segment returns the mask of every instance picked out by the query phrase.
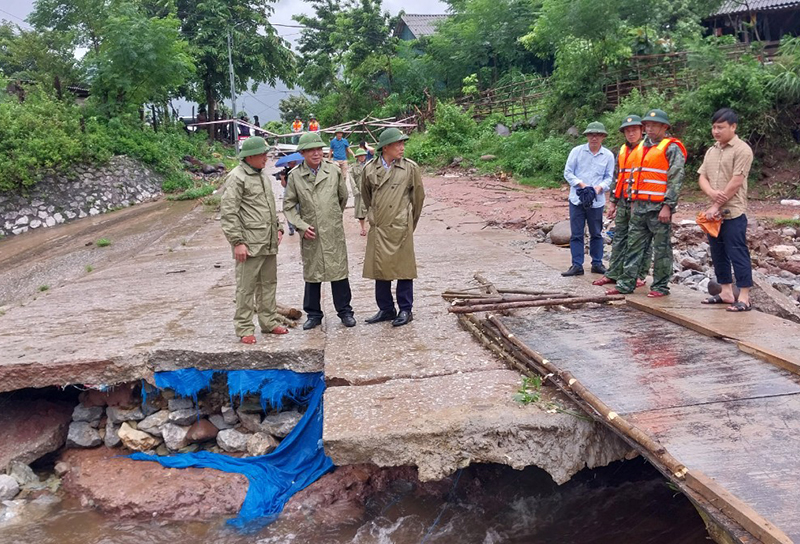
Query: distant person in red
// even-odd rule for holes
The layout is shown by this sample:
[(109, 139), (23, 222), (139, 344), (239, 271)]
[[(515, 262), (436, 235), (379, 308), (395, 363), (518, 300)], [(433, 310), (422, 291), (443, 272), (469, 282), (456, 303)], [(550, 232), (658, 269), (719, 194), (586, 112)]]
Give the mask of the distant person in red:
[(312, 113), (309, 117), (308, 130), (310, 132), (317, 132), (320, 130), (320, 126), (318, 122), (313, 114)]

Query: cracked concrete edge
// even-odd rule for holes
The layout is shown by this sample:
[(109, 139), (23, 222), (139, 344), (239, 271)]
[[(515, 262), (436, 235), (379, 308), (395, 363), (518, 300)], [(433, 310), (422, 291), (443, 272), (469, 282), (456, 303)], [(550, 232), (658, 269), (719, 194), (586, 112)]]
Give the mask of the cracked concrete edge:
[(34, 362), (0, 365), (0, 393), (30, 388), (63, 387), (74, 385), (108, 386), (145, 379), (150, 381), (154, 372), (175, 370), (185, 368), (239, 370), (287, 369), (303, 373), (322, 372), (324, 367), (323, 349), (302, 349), (273, 352), (259, 351), (203, 352), (184, 350), (159, 350), (99, 359), (66, 360), (48, 363)]
[(520, 470), (528, 466), (536, 466), (548, 472), (556, 483), (563, 484), (583, 468), (593, 468), (631, 457), (632, 451), (628, 445), (603, 426), (564, 414), (544, 414), (532, 421), (510, 423), (501, 425), (494, 421), (473, 421), (463, 427), (435, 434), (427, 433), (407, 433), (399, 440), (389, 434), (381, 436), (365, 435), (355, 440), (352, 436), (342, 440), (324, 440), (326, 452), (337, 466), (370, 462), (378, 466), (417, 466), (420, 481), (438, 481), (473, 463), (499, 463)]
[(322, 372), (324, 368), (324, 348), (320, 349), (295, 349), (275, 351), (250, 350), (246, 351), (216, 352), (202, 352), (187, 350), (156, 350), (149, 356), (149, 362), (155, 372), (168, 371), (192, 367), (202, 370), (216, 369), (221, 370), (251, 370), (284, 369), (302, 373)]

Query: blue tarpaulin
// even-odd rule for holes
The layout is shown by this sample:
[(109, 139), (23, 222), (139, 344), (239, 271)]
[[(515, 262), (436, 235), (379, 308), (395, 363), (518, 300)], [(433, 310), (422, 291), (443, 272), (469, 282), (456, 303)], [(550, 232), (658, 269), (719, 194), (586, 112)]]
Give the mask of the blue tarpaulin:
[(228, 522), (241, 528), (261, 526), (274, 520), (294, 493), (303, 489), (334, 467), (330, 459), (325, 455), (322, 445), (322, 401), (325, 385), (322, 373), (297, 373), (286, 370), (254, 370), (228, 371), (184, 369), (175, 371), (155, 373), (156, 385), (161, 389), (170, 389), (180, 396), (193, 398), (196, 403), (198, 393), (208, 388), (215, 373), (226, 373), (230, 398), (242, 398), (247, 394), (259, 394), (264, 409), (268, 404), (280, 410), (283, 399), (288, 398), (300, 405), (306, 405), (307, 409), (302, 419), (273, 452), (260, 457), (237, 458), (222, 454), (204, 452), (159, 456), (137, 453), (130, 455), (135, 460), (157, 461), (165, 467), (176, 468), (201, 467), (246, 475), (250, 483), (247, 495), (237, 518)]

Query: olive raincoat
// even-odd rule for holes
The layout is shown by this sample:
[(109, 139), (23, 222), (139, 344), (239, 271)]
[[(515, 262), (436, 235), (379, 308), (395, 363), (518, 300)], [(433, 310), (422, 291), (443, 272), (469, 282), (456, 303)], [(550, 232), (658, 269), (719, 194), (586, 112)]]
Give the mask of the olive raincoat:
[(275, 201), (270, 179), (264, 170), (258, 171), (242, 160), (239, 165), (232, 170), (226, 179), (224, 192), (220, 205), (222, 230), (232, 247), (241, 244), (246, 244), (249, 256), (274, 255), (278, 253), (278, 231), (283, 231), (282, 223), (277, 217)]
[(364, 278), (380, 280), (415, 279), (417, 275), (413, 238), (413, 233), (421, 215), (425, 194), (418, 165), (412, 161), (404, 158), (394, 161), (388, 170), (384, 166), (380, 155), (366, 164), (361, 177), (361, 194), (364, 205), (368, 208), (367, 216), (370, 226), (368, 234), (363, 273)]
[(351, 167), (350, 176), (351, 187), (354, 200), (354, 215), (356, 219), (364, 219), (366, 216), (366, 208), (361, 197), (361, 192), (360, 185), (363, 171), (366, 163), (361, 163), (357, 161), (355, 165)]
[[(288, 221), (294, 225), (300, 233), (304, 233), (310, 225), (315, 228), (316, 238), (312, 241), (301, 237), (300, 243), (304, 269), (304, 281), (312, 283), (338, 281), (348, 277), (347, 249), (343, 224), (343, 214), (348, 198), (346, 183), (338, 166), (323, 160), (316, 174), (304, 162), (290, 172), (284, 196), (284, 214)], [(294, 207), (299, 203), (299, 211)]]

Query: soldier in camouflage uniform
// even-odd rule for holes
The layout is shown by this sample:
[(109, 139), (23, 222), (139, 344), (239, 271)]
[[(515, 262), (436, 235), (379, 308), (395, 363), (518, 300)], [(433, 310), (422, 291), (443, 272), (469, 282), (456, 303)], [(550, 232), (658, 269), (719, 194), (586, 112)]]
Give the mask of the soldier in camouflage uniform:
[(631, 218), (629, 225), (627, 250), (622, 277), (617, 280), (616, 289), (609, 290), (607, 294), (630, 294), (636, 287), (636, 281), (644, 259), (648, 257), (648, 246), (652, 244), (654, 255), (653, 284), (647, 296), (653, 299), (669, 295), (669, 283), (673, 270), (673, 258), (671, 244), (671, 219), (676, 207), (684, 175), (686, 151), (682, 143), (676, 138), (667, 137), (667, 132), (671, 126), (667, 114), (660, 109), (649, 110), (643, 121), (646, 136), (641, 147), (641, 165), (635, 177), (632, 192)]
[[(607, 218), (615, 220), (615, 224), (611, 256), (608, 269), (604, 276), (591, 283), (600, 286), (616, 282), (622, 275), (625, 259), (627, 252), (628, 233), (631, 214), (631, 199), (632, 181), (639, 165), (633, 163), (642, 152), (636, 148), (640, 145), (643, 133), (641, 118), (637, 115), (628, 115), (623, 121), (619, 129), (624, 135), (626, 140), (620, 149), (617, 158), (617, 172), (609, 192), (609, 203), (607, 211)], [(649, 246), (646, 250), (646, 258), (642, 259), (642, 265), (638, 275), (637, 287), (644, 286), (644, 279), (649, 271), (651, 260), (651, 252)]]

